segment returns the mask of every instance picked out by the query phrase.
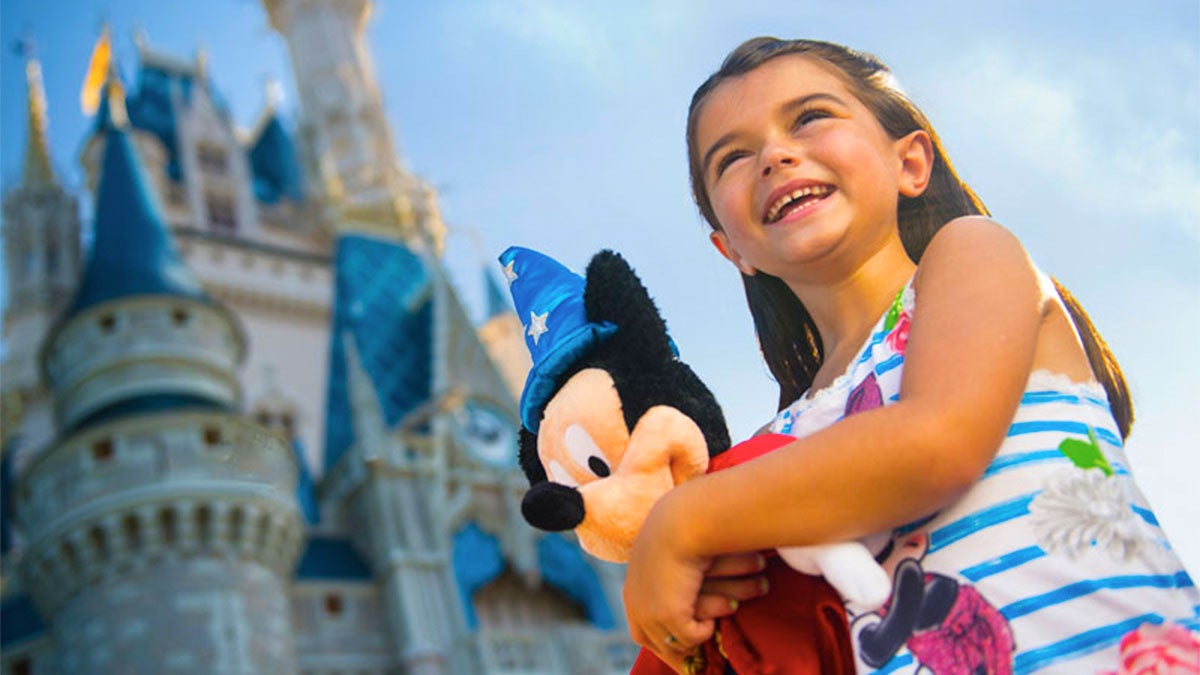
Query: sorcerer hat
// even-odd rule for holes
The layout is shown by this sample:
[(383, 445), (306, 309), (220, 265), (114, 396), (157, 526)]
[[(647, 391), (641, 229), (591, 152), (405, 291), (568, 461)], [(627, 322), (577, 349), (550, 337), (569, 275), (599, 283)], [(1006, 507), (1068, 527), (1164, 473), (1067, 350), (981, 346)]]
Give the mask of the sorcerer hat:
[(592, 322), (588, 320), (584, 302), (585, 279), (550, 257), (531, 249), (513, 246), (499, 256), (524, 333), (525, 341), (533, 362), (520, 400), (520, 414), (523, 427), (537, 434), (543, 408), (556, 391), (559, 378), (582, 356), (616, 332), (617, 326), (610, 322)]

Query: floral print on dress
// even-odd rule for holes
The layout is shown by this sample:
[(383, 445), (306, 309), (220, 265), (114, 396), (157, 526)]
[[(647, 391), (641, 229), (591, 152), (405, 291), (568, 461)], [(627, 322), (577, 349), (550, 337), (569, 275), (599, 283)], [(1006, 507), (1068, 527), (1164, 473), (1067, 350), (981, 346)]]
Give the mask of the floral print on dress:
[(1120, 668), (1116, 671), (1109, 671), (1101, 675), (1200, 675), (1200, 635), (1180, 625), (1172, 624), (1145, 624), (1125, 635), (1120, 642)]
[(910, 312), (905, 308), (911, 305), (911, 297), (912, 291), (911, 286), (907, 286), (898, 293), (885, 318), (883, 329), (888, 332), (885, 338), (885, 342), (892, 350), (901, 355), (905, 354), (907, 345), (911, 321)]
[(1077, 439), (1064, 439), (1057, 448), (1075, 466), (1056, 473), (1030, 504), (1029, 508), (1040, 546), (1048, 552), (1063, 553), (1072, 558), (1092, 549), (1105, 552), (1116, 560), (1129, 560), (1145, 552), (1155, 542), (1143, 520), (1134, 510), (1125, 479), (1115, 474), (1100, 448), (1094, 431), (1089, 428), (1087, 442)]

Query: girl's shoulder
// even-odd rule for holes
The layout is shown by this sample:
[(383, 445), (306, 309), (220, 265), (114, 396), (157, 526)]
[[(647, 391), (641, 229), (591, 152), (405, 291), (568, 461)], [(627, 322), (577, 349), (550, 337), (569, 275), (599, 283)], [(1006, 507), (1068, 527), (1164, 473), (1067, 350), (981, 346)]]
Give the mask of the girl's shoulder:
[(945, 258), (976, 260), (991, 259), (999, 263), (1007, 259), (1029, 261), (1023, 246), (1015, 234), (998, 222), (986, 216), (962, 216), (949, 221), (934, 234), (927, 246), (918, 269), (918, 279), (923, 268), (929, 267), (931, 263), (939, 264)]
[(1028, 290), (1042, 314), (1059, 298), (1053, 280), (1036, 265), (1017, 236), (1000, 223), (986, 216), (963, 216), (949, 221), (931, 238), (912, 281), (914, 291), (921, 292), (931, 286), (940, 286), (944, 280), (953, 280), (955, 286), (969, 286), (977, 284), (981, 290), (991, 289), (997, 292)]

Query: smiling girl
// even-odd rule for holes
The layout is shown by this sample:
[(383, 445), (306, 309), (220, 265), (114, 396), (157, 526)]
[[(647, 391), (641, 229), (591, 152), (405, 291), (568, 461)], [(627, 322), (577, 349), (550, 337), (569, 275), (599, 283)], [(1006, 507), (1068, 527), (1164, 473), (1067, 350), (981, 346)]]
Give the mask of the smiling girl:
[(888, 69), (872, 57), (830, 43), (757, 38), (738, 47), (692, 97), (687, 133), (693, 190), (717, 250), (741, 272), (764, 358), (780, 386), (779, 409), (769, 428), (798, 440), (749, 463), (684, 483), (654, 507), (632, 550), (624, 594), (632, 636), (678, 670), (713, 635), (714, 623), (695, 616), (712, 561), (729, 554), (877, 536), (890, 540), (879, 556), (893, 578), (892, 599), (878, 611), (848, 612), (859, 671), (948, 673), (1093, 672), (1118, 668), (1122, 649), (1148, 633), (1173, 635), (1173, 653), (1200, 671), (1199, 596), (1133, 481), (1122, 447), (1134, 417), (1119, 365), (1073, 297), (1035, 267), (1015, 236), (990, 219), (979, 199), (956, 175), (928, 121), (897, 87)]

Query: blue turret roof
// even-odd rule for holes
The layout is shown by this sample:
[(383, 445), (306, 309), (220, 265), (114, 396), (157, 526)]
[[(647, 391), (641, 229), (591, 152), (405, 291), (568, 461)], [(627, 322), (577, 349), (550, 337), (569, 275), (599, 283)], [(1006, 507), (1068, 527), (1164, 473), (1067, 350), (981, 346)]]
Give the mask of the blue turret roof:
[(67, 312), (68, 317), (89, 308), (120, 297), (144, 295), (172, 295), (207, 301), (207, 297), (179, 257), (169, 236), (156, 199), (149, 188), (131, 139), (125, 130), (108, 127), (100, 179), (95, 200), (93, 242), (77, 293)]
[(252, 169), (255, 194), (259, 201), (270, 204), (286, 199), (296, 202), (303, 201), (303, 177), (293, 142), (274, 111), (270, 111), (249, 152), (249, 157)]
[(319, 522), (319, 512), (318, 501), (314, 481), (309, 470), (303, 443), (297, 438), (292, 441), (293, 450), (298, 464), (299, 471), (297, 489), (297, 499), (306, 522), (311, 525)]
[(344, 337), (352, 334), (362, 364), (377, 393), (385, 424), (389, 427), (399, 424), (404, 416), (431, 397), (432, 329), (433, 318), (430, 275), (420, 257), (401, 244), (359, 235), (347, 235), (339, 238), (335, 260), (335, 293), (330, 352), (326, 424), (325, 467), (330, 469), (355, 441), (354, 412), (351, 405)]
[(0, 605), (0, 625), (4, 626), (1, 632), (0, 647), (7, 649), (25, 641), (38, 637), (46, 633), (46, 625), (39, 613), (28, 596), (24, 594), (7, 596)]
[(166, 168), (169, 177), (177, 181), (181, 179), (182, 173), (176, 141), (177, 132), (175, 114), (171, 99), (171, 90), (174, 82), (177, 86), (184, 102), (190, 101), (194, 80), (192, 73), (170, 71), (144, 64), (140, 67), (137, 92), (128, 98), (127, 106), (130, 123), (137, 128), (153, 133), (163, 145), (167, 155)]
[(172, 90), (178, 91), (182, 103), (190, 104), (195, 87), (203, 87), (219, 113), (228, 118), (228, 107), (219, 93), (196, 69), (182, 63), (171, 65), (169, 57), (152, 57), (144, 54), (139, 70), (137, 91), (128, 98), (127, 105), (130, 122), (136, 128), (151, 132), (160, 140), (167, 154), (166, 171), (171, 179), (178, 181), (183, 177), (176, 140), (177, 136), (176, 110), (172, 104)]
[(345, 539), (325, 537), (313, 537), (308, 540), (294, 576), (299, 579), (346, 580), (370, 580), (372, 576), (371, 568), (350, 541)]

